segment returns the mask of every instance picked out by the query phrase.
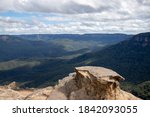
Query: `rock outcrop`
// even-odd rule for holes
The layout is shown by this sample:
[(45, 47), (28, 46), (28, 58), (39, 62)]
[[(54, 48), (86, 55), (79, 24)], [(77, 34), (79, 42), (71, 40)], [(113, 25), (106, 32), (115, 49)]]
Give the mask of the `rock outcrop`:
[(70, 75), (62, 80), (59, 81), (58, 85), (55, 86), (53, 91), (52, 91), (50, 96), (47, 98), (51, 100), (56, 99), (61, 99), (67, 100), (65, 99), (76, 100), (135, 100), (140, 99), (133, 95), (120, 89), (120, 84), (119, 82), (124, 79), (122, 76), (112, 70), (101, 67), (86, 66), (84, 67), (79, 67), (75, 68), (75, 73), (70, 74)]
[(124, 78), (120, 75), (112, 70), (101, 67), (87, 66), (83, 66), (85, 67), (79, 67), (75, 68), (75, 72), (70, 74), (66, 77), (64, 79), (60, 80), (56, 86), (52, 87), (48, 87), (40, 89), (24, 90), (19, 90), (15, 82), (12, 83), (7, 86), (3, 87), (0, 87), (0, 99), (4, 99), (9, 100), (7, 99), (18, 100), (56, 100), (138, 100), (139, 98), (131, 94), (120, 89), (120, 81), (124, 80)]
[(6, 86), (0, 86), (0, 100), (46, 100), (49, 96), (53, 88), (51, 86), (49, 87), (38, 89), (19, 89), (18, 85), (16, 88), (15, 84), (17, 83), (13, 82), (8, 85)]

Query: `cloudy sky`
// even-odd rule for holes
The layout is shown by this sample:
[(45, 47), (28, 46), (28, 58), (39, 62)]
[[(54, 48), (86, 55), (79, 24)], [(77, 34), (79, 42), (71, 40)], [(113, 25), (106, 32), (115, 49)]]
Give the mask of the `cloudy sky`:
[(146, 32), (150, 31), (150, 0), (0, 0), (0, 34), (29, 34), (34, 33), (38, 34), (38, 33), (42, 34), (63, 33), (81, 33), (79, 34), (88, 33), (124, 33), (133, 34), (142, 32)]

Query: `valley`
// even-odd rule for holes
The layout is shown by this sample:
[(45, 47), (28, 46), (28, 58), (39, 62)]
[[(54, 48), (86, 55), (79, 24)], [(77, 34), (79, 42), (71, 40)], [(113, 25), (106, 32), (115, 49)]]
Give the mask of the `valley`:
[[(20, 84), (20, 88), (26, 89), (29, 88), (40, 88), (57, 84), (58, 80), (63, 78), (74, 70), (74, 67), (83, 66), (100, 66), (112, 69), (123, 76), (126, 79), (122, 86), (126, 90), (132, 92), (139, 97), (146, 99), (149, 99), (149, 92), (146, 96), (142, 93), (149, 90), (149, 88), (145, 88), (149, 83), (150, 77), (149, 72), (150, 74), (150, 33), (143, 33), (135, 35), (120, 35), (112, 34), (110, 39), (110, 35), (93, 34), (85, 35), (22, 35), (18, 36), (10, 35), (0, 35), (0, 54), (1, 52), (0, 61), (0, 85), (5, 85), (10, 83), (14, 81)], [(142, 89), (139, 87), (143, 87)], [(116, 37), (119, 36), (119, 38)]]

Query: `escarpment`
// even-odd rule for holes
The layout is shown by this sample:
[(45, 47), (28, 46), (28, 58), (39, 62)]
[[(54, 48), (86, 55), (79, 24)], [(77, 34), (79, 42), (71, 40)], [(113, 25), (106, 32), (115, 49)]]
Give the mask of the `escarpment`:
[(48, 87), (40, 89), (24, 90), (17, 90), (20, 88), (16, 88), (16, 83), (14, 82), (7, 86), (0, 87), (0, 99), (11, 99), (16, 100), (14, 99), (21, 100), (138, 100), (139, 98), (135, 96), (130, 93), (126, 92), (121, 89), (120, 88), (120, 81), (124, 80), (124, 78), (120, 75), (112, 70), (101, 67), (87, 66), (82, 66), (84, 67), (79, 67), (75, 68), (75, 72), (74, 73), (70, 73), (69, 76), (66, 77), (61, 80), (59, 80), (58, 84), (53, 87)]

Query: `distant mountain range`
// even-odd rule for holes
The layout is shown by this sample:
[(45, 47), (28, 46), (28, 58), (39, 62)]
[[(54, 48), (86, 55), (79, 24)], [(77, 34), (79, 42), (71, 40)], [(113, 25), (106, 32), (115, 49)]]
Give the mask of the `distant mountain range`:
[(30, 40), (49, 40), (60, 39), (58, 40), (63, 39), (69, 39), (79, 41), (88, 41), (86, 40), (100, 41), (104, 43), (104, 42), (107, 43), (116, 43), (120, 41), (122, 41), (134, 35), (121, 34), (117, 33), (119, 34), (40, 34), (24, 35), (15, 35), (15, 37), (17, 37)]
[(103, 48), (104, 47), (121, 41), (130, 37), (132, 35), (118, 34), (107, 35), (105, 34), (92, 34), (80, 35), (76, 34), (72, 35), (68, 34), (62, 35), (63, 34), (57, 35), (48, 35), (44, 34), (46, 35), (0, 35), (0, 51), (1, 55), (0, 57), (0, 61), (5, 61), (14, 59), (31, 58), (39, 58), (60, 57), (68, 55), (75, 55), (75, 54), (79, 55), (85, 53), (89, 51), (92, 51)]
[(51, 57), (55, 57), (60, 56), (66, 54), (66, 51), (63, 49), (64, 48), (53, 43), (41, 41), (35, 41), (27, 40), (12, 36), (4, 35), (2, 36), (0, 36), (0, 54), (1, 52), (0, 60), (3, 61), (15, 59), (26, 58), (40, 57), (39, 58), (50, 56)]

